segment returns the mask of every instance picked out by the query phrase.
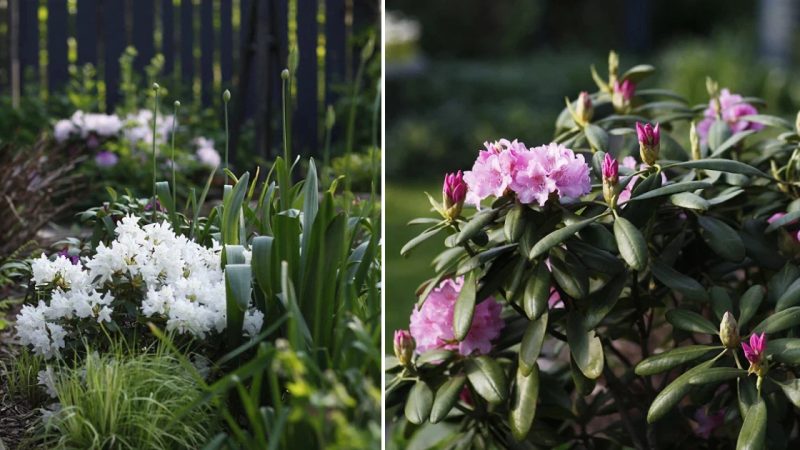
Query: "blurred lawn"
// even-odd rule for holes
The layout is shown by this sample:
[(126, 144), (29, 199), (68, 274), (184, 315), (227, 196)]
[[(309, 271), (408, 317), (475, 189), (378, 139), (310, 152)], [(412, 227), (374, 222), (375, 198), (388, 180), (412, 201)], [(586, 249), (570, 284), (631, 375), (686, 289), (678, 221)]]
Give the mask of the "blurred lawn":
[(434, 239), (424, 243), (418, 247), (406, 258), (400, 256), (400, 250), (407, 242), (422, 230), (422, 226), (406, 226), (410, 220), (419, 217), (435, 217), (428, 201), (424, 194), (425, 190), (436, 198), (441, 189), (441, 184), (403, 184), (387, 182), (385, 202), (386, 214), (386, 286), (384, 290), (386, 297), (385, 305), (386, 323), (385, 331), (387, 338), (386, 351), (391, 355), (393, 332), (397, 329), (407, 329), (409, 316), (416, 300), (415, 290), (422, 281), (433, 276), (433, 270), (430, 264), (435, 255), (442, 249), (443, 243)]

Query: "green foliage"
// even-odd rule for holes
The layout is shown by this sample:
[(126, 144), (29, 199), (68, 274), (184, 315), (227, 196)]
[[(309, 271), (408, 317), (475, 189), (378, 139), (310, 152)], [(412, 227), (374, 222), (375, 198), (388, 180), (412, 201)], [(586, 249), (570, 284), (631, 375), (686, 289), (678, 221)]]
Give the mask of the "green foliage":
[(41, 444), (48, 448), (61, 449), (150, 448), (155, 449), (200, 448), (219, 427), (218, 419), (213, 410), (206, 407), (195, 409), (180, 417), (179, 412), (203, 395), (195, 373), (183, 366), (179, 360), (162, 348), (143, 353), (118, 349), (110, 354), (100, 355), (89, 352), (81, 363), (73, 367), (63, 365), (56, 370), (55, 388), (61, 409), (43, 420)]
[[(800, 369), (795, 337), (800, 329), (800, 277), (796, 211), (800, 208), (798, 131), (784, 118), (762, 114), (747, 116), (767, 130), (733, 133), (726, 122), (717, 122), (719, 137), (711, 138), (697, 151), (683, 147), (685, 123), (700, 120), (707, 103), (692, 105), (673, 92), (661, 89), (637, 89), (630, 115), (612, 110), (604, 81), (595, 76), (599, 90), (591, 95), (595, 110), (591, 126), (576, 124), (566, 107), (556, 119), (555, 141), (579, 152), (594, 165), (593, 191), (574, 202), (547, 202), (544, 206), (522, 204), (509, 191), (478, 211), (452, 221), (424, 217), (410, 223), (426, 227), (400, 251), (407, 255), (423, 242), (442, 240), (443, 252), (432, 258), (434, 274), (416, 293), (420, 303), (443, 278), (466, 274), (452, 319), (454, 341), (464, 340), (471, 326), (474, 303), (492, 295), (504, 305), (505, 328), (488, 355), (460, 355), (431, 349), (403, 368), (393, 357), (387, 364), (387, 403), (401, 433), (411, 431), (408, 424), (419, 425), (420, 434), (442, 421), (451, 425), (443, 442), (472, 444), (472, 448), (529, 447), (563, 448), (614, 445), (641, 448), (696, 446), (705, 447), (787, 448), (797, 419), (786, 419), (782, 412), (797, 405), (796, 376)], [(632, 129), (635, 122), (659, 122), (661, 129), (661, 153), (656, 163), (637, 172), (623, 171), (619, 189), (636, 179), (630, 200), (622, 205), (603, 199), (599, 164), (607, 151), (618, 159), (638, 152), (639, 144)], [(730, 425), (716, 429), (707, 443), (692, 440), (687, 432), (709, 411), (722, 411)], [(739, 344), (764, 331), (770, 343), (759, 360), (745, 359)], [(446, 393), (465, 375), (470, 398), (455, 401)], [(637, 65), (622, 77), (652, 76), (652, 68)], [(790, 213), (770, 226), (767, 219), (778, 211)], [(564, 305), (547, 302), (552, 288)], [(609, 422), (599, 418), (613, 412), (622, 420)], [(745, 100), (761, 106), (759, 98)]]
[(43, 405), (47, 399), (47, 395), (43, 389), (39, 384), (38, 375), (40, 371), (45, 369), (43, 358), (34, 354), (26, 348), (21, 348), (11, 361), (0, 361), (0, 372), (5, 380), (5, 384), (8, 390), (8, 394), (14, 399), (18, 401), (24, 402), (32, 407), (37, 407)]

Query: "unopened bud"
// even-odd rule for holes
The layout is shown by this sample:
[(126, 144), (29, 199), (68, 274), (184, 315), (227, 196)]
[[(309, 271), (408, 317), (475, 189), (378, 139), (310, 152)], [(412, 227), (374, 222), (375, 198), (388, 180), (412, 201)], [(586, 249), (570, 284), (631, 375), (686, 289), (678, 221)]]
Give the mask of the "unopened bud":
[(636, 85), (628, 79), (621, 82), (615, 81), (613, 84), (612, 99), (612, 103), (615, 109), (619, 113), (625, 113), (629, 112), (631, 106), (631, 102), (635, 93)]
[(408, 330), (396, 330), (394, 334), (394, 352), (399, 361), (402, 366), (408, 367), (411, 363), (416, 346), (415, 341)]
[(738, 331), (738, 325), (735, 319), (731, 313), (726, 311), (720, 323), (719, 336), (723, 345), (727, 348), (731, 349), (739, 347), (740, 339)]
[(593, 116), (593, 106), (591, 98), (587, 92), (584, 91), (580, 93), (576, 102), (575, 115), (576, 122), (577, 122), (581, 125), (585, 125), (589, 123)]
[(375, 42), (373, 38), (370, 38), (362, 49), (361, 53), (361, 57), (362, 61), (367, 61), (372, 55), (374, 51), (375, 46)]
[(659, 156), (660, 148), (660, 133), (659, 124), (656, 124), (654, 128), (650, 123), (644, 124), (637, 122), (636, 127), (637, 134), (640, 146), (640, 157), (644, 163), (651, 166), (655, 164)]
[(289, 78), (289, 70), (287, 69), (283, 69), (281, 73), (281, 76), (282, 80), (288, 80)]
[(602, 165), (602, 172), (603, 194), (606, 203), (612, 208), (614, 207), (616, 199), (616, 186), (618, 182), (618, 169), (619, 165), (617, 160), (612, 157), (609, 153), (606, 153)]
[(174, 102), (174, 106), (176, 109), (180, 108), (181, 104), (180, 101), (177, 100)]
[(454, 220), (460, 215), (467, 193), (467, 187), (466, 183), (463, 179), (463, 174), (461, 170), (457, 172), (448, 174), (445, 177), (443, 185), (443, 214), (447, 220)]
[(710, 98), (714, 98), (718, 97), (719, 93), (719, 86), (718, 82), (714, 80), (710, 77), (706, 77), (706, 86), (707, 92)]
[(690, 138), (691, 152), (691, 156), (693, 160), (698, 160), (702, 158), (701, 154), (700, 145), (700, 141), (696, 126), (696, 122), (692, 120), (690, 127)]
[(231, 98), (231, 94), (229, 90), (227, 89), (223, 92), (222, 97), (224, 102), (229, 102)]
[(152, 85), (152, 88), (154, 91), (158, 91), (160, 89), (160, 85), (159, 84), (154, 82)]

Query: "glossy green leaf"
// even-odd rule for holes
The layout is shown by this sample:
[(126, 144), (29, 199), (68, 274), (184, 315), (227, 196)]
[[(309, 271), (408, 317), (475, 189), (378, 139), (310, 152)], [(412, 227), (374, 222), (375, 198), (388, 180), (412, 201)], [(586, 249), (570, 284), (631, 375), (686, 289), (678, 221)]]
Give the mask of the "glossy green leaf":
[(705, 199), (691, 192), (683, 192), (670, 196), (670, 202), (674, 205), (679, 207), (701, 211), (705, 211), (710, 207), (710, 203)]
[(712, 124), (708, 131), (708, 143), (709, 149), (713, 151), (720, 147), (723, 142), (727, 141), (731, 137), (732, 133), (731, 129), (725, 121), (717, 119)]
[(612, 310), (616, 304), (625, 286), (627, 279), (627, 273), (620, 273), (615, 276), (599, 290), (591, 294), (588, 298), (588, 305), (584, 315), (584, 327), (587, 329), (595, 329), (601, 322)]
[(721, 220), (707, 216), (698, 216), (698, 223), (703, 230), (702, 237), (712, 250), (720, 256), (728, 260), (736, 262), (741, 261), (745, 255), (745, 247), (737, 231), (732, 228)]
[(579, 222), (574, 223), (552, 232), (545, 236), (533, 246), (529, 255), (529, 259), (534, 259), (540, 256), (555, 246), (561, 243), (591, 223), (597, 220), (600, 216), (596, 216)]
[(686, 181), (684, 182), (676, 183), (663, 186), (649, 191), (630, 199), (630, 201), (636, 201), (649, 199), (657, 197), (681, 193), (708, 188), (712, 186), (710, 183), (702, 181)]
[(769, 115), (761, 114), (756, 114), (752, 115), (741, 116), (738, 120), (757, 123), (772, 127), (781, 128), (788, 130), (793, 130), (794, 128), (793, 124), (786, 120), (779, 117)]
[(428, 364), (434, 365), (438, 365), (448, 361), (456, 355), (453, 351), (444, 349), (432, 349), (434, 350), (429, 350), (423, 353), (417, 358), (416, 363), (417, 366), (422, 366)]
[(558, 285), (568, 295), (576, 299), (582, 299), (588, 294), (589, 288), (589, 280), (588, 275), (584, 269), (576, 264), (570, 264), (556, 257), (551, 256), (550, 263), (553, 278)]
[(529, 319), (534, 320), (541, 316), (548, 308), (548, 302), (550, 294), (550, 284), (551, 274), (544, 261), (542, 261), (537, 266), (533, 275), (528, 280), (523, 295), (523, 307)]
[(727, 290), (719, 286), (714, 286), (709, 290), (709, 294), (711, 301), (712, 308), (717, 319), (721, 321), (725, 313), (729, 312), (733, 313), (733, 303)]
[(509, 211), (506, 215), (504, 225), (504, 234), (507, 242), (512, 243), (517, 242), (520, 238), (526, 226), (527, 221), (525, 219), (525, 211), (527, 207), (521, 204), (517, 204), (509, 210)]
[(587, 140), (593, 149), (606, 152), (608, 149), (608, 143), (609, 139), (608, 134), (605, 130), (594, 124), (589, 123), (584, 129), (584, 132)]
[(690, 345), (688, 346), (680, 347), (649, 357), (638, 364), (635, 369), (635, 373), (640, 376), (648, 376), (660, 373), (671, 369), (687, 362), (692, 361), (706, 355), (713, 350), (721, 350), (724, 348), (704, 345)]
[(786, 381), (782, 381), (772, 380), (780, 387), (784, 394), (794, 406), (800, 408), (800, 379), (792, 378)]
[(722, 172), (735, 173), (754, 176), (771, 179), (770, 177), (760, 170), (743, 162), (725, 159), (717, 159), (710, 158), (706, 159), (696, 160), (673, 163), (663, 166), (663, 169), (679, 167), (682, 168), (695, 169), (714, 170)]
[(519, 354), (519, 369), (523, 375), (528, 376), (533, 369), (540, 354), (546, 333), (548, 321), (548, 315), (545, 311), (538, 319), (530, 321), (522, 338)]
[(681, 293), (691, 300), (696, 301), (704, 302), (708, 301), (707, 293), (701, 284), (692, 278), (681, 273), (668, 266), (659, 260), (654, 260), (651, 266), (651, 270), (654, 277), (668, 287)]
[(458, 296), (454, 307), (453, 318), (453, 323), (454, 337), (459, 341), (464, 340), (469, 332), (472, 324), (476, 304), (477, 286), (477, 273), (473, 271), (466, 275), (462, 288)]
[(462, 227), (455, 241), (455, 245), (461, 245), (468, 241), (479, 233), (483, 231), (485, 227), (493, 221), (496, 217), (497, 211), (492, 209), (488, 209), (477, 213), (465, 224)]
[(747, 370), (730, 367), (719, 367), (717, 368), (709, 368), (693, 375), (689, 379), (689, 383), (692, 385), (697, 385), (719, 383), (742, 377), (747, 377)]
[(436, 226), (432, 228), (427, 230), (426, 230), (413, 238), (406, 243), (402, 248), (400, 252), (401, 256), (407, 256), (411, 250), (438, 233), (442, 230), (442, 226)]
[(528, 374), (524, 374), (521, 369), (517, 371), (516, 380), (509, 412), (509, 424), (514, 438), (518, 441), (524, 440), (527, 436), (534, 421), (536, 410), (539, 391), (539, 372), (538, 365), (534, 364)]
[(405, 408), (405, 417), (412, 423), (419, 425), (427, 421), (430, 415), (433, 402), (433, 392), (426, 382), (419, 379), (412, 388), (406, 401)]
[(647, 423), (653, 423), (659, 420), (667, 414), (673, 407), (677, 405), (684, 396), (690, 391), (691, 387), (689, 383), (689, 379), (696, 374), (708, 369), (712, 366), (715, 360), (711, 360), (701, 364), (685, 372), (674, 380), (658, 394), (651, 404), (647, 416)]
[(465, 367), (468, 380), (477, 393), (488, 402), (492, 404), (501, 403), (507, 399), (508, 395), (508, 382), (505, 373), (500, 365), (493, 359), (487, 356), (479, 356), (465, 361)]
[(754, 130), (745, 130), (734, 134), (728, 138), (723, 142), (717, 146), (709, 157), (714, 158), (719, 157), (732, 148), (736, 146), (741, 142), (747, 137), (757, 132)]
[(780, 338), (782, 339), (767, 340), (767, 349), (766, 353), (777, 362), (794, 365), (800, 364), (800, 338)]
[(639, 271), (643, 270), (647, 266), (648, 254), (647, 243), (639, 230), (629, 221), (622, 216), (618, 216), (614, 222), (614, 233), (619, 249), (620, 255), (632, 269)]
[[(641, 64), (632, 67), (625, 72), (621, 77), (622, 80), (629, 80), (634, 83), (639, 83), (639, 82), (655, 73), (656, 69), (651, 65), (645, 64)], [(655, 93), (655, 90), (651, 90), (651, 92)]]
[(764, 401), (760, 400), (751, 406), (748, 410), (745, 417), (737, 439), (736, 450), (761, 450), (765, 448), (765, 443), (767, 427), (767, 408)]
[(779, 296), (776, 305), (776, 311), (780, 311), (792, 306), (796, 306), (800, 301), (800, 279), (796, 279), (792, 284), (788, 286), (783, 294)]
[(753, 285), (742, 295), (739, 301), (739, 309), (740, 313), (738, 321), (739, 326), (742, 327), (746, 325), (754, 315), (758, 309), (764, 297), (764, 288), (760, 285)]
[(244, 320), (244, 314), (249, 304), (251, 297), (251, 282), (252, 276), (250, 264), (228, 264), (225, 268), (226, 308), (226, 332), (228, 336), (228, 344), (229, 348), (235, 347), (239, 342), (241, 338)]
[(667, 321), (675, 327), (682, 330), (696, 333), (717, 335), (718, 329), (707, 319), (698, 313), (682, 309), (674, 309), (667, 312), (666, 315)]
[(242, 204), (246, 193), (249, 181), (249, 172), (245, 172), (225, 197), (223, 201), (223, 208), (221, 230), (224, 244), (240, 244), (239, 227), (239, 220), (241, 213)]
[(447, 380), (437, 389), (430, 415), (430, 419), (431, 423), (437, 423), (447, 417), (447, 416), (457, 401), (462, 390), (466, 382), (466, 377), (463, 375), (455, 375)]
[(585, 376), (590, 379), (596, 379), (601, 375), (604, 364), (604, 356), (601, 342), (593, 330), (586, 330), (579, 314), (571, 313), (567, 319), (567, 340), (573, 357), (578, 367)]
[(794, 306), (773, 314), (769, 316), (753, 328), (753, 332), (758, 333), (766, 332), (768, 335), (781, 331), (800, 325), (800, 306)]
[(251, 266), (257, 283), (261, 290), (267, 295), (273, 292), (272, 279), (272, 250), (273, 236), (258, 236), (253, 238), (251, 246), (252, 252)]

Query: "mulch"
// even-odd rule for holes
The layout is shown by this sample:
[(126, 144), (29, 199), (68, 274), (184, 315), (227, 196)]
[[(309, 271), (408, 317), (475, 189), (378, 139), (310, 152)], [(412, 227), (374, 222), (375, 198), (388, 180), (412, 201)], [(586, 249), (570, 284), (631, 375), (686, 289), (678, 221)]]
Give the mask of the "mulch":
[[(34, 429), (39, 413), (28, 406), (25, 402), (12, 398), (7, 389), (6, 377), (0, 377), (0, 450), (13, 450), (18, 449), (24, 440), (30, 436), (30, 432)], [(2, 331), (0, 335), (0, 360), (8, 363), (13, 357), (13, 345), (9, 345), (10, 335), (9, 331)]]

